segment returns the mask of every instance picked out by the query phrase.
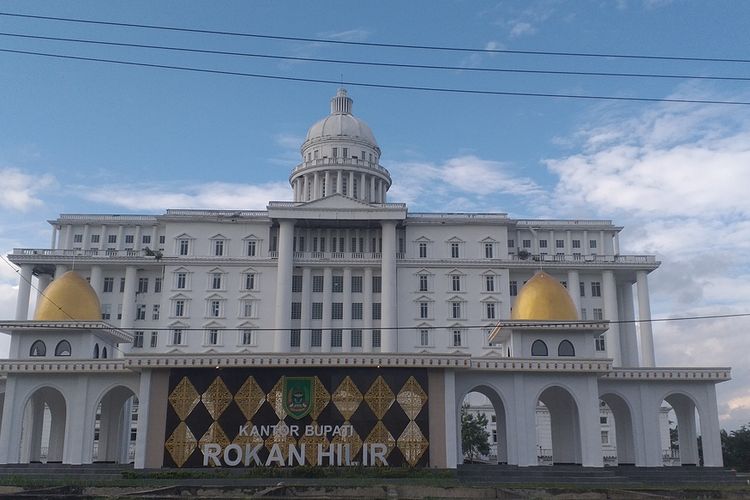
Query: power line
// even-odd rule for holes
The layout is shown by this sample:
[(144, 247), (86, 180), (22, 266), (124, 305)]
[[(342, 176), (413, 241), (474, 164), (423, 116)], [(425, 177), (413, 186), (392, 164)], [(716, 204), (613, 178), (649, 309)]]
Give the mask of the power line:
[(494, 73), (539, 74), (552, 75), (641, 78), (680, 79), (692, 79), (722, 81), (750, 81), (750, 77), (728, 76), (712, 76), (688, 74), (630, 73), (590, 71), (556, 70), (523, 69), (519, 68), (473, 67), (408, 63), (402, 63), (341, 59), (319, 58), (259, 53), (217, 50), (170, 46), (85, 39), (24, 34), (18, 33), (0, 32), (1, 36), (40, 40), (69, 42), (120, 47), (153, 49), (202, 54), (223, 55), (278, 60), (380, 67), (477, 72)]
[(255, 33), (203, 29), (158, 25), (104, 21), (87, 19), (0, 12), (0, 16), (89, 24), (148, 29), (205, 34), (244, 37), (262, 39), (309, 42), (341, 45), (438, 51), (503, 54), (510, 54), (573, 57), (630, 59), (711, 62), (750, 63), (750, 59), (685, 56), (666, 56), (643, 54), (604, 53), (590, 52), (543, 51), (447, 46), (370, 42), (337, 40), (321, 38), (271, 35)]
[(71, 60), (108, 63), (121, 65), (213, 74), (295, 82), (341, 85), (357, 87), (430, 92), (475, 95), (555, 98), (568, 99), (618, 101), (631, 102), (649, 102), (750, 106), (750, 101), (731, 101), (700, 99), (659, 98), (618, 96), (530, 92), (502, 91), (471, 89), (384, 84), (339, 80), (318, 79), (264, 74), (181, 66), (99, 58), (31, 51), (0, 48), (0, 52), (39, 56)]

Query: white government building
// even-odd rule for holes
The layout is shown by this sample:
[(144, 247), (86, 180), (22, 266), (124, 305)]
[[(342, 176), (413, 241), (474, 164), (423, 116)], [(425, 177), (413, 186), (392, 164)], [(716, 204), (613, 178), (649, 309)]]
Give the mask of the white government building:
[[(331, 113), (311, 127), (301, 148), (302, 160), (289, 176), (294, 201), (270, 201), (266, 210), (169, 210), (159, 215), (64, 214), (52, 221), (51, 248), (17, 248), (8, 258), (20, 268), (16, 319), (0, 321), (0, 330), (11, 335), (10, 358), (0, 364), (6, 380), (0, 438), (0, 464), (39, 461), (85, 464), (100, 460), (127, 462), (129, 446), (136, 468), (181, 467), (239, 463), (281, 465), (312, 464), (365, 462), (452, 468), (462, 461), (459, 414), (466, 394), (477, 391), (489, 399), (496, 416), (496, 461), (521, 466), (538, 465), (540, 444), (535, 421), (540, 402), (548, 409), (551, 462), (601, 467), (607, 454), (616, 454), (616, 464), (663, 465), (663, 402), (670, 404), (678, 420), (681, 464), (698, 464), (697, 436), (701, 434), (705, 466), (722, 466), (715, 384), (730, 379), (730, 369), (656, 367), (649, 302), (648, 275), (660, 265), (652, 255), (621, 255), (618, 226), (607, 220), (518, 220), (501, 213), (410, 213), (405, 204), (387, 201), (391, 175), (380, 163), (381, 151), (369, 126), (352, 114), (352, 101), (342, 88), (331, 101)], [(600, 407), (606, 402), (616, 443), (603, 451)], [(265, 426), (270, 422), (283, 430), (245, 435), (241, 424)], [(294, 434), (295, 422), (321, 427), (321, 435)], [(131, 436), (131, 408), (137, 399), (137, 431)], [(346, 437), (330, 430), (350, 423), (355, 430)], [(33, 320), (29, 320), (30, 294), (38, 294)], [(301, 402), (291, 399), (292, 386), (299, 381)], [(246, 458), (251, 445), (260, 461)]]

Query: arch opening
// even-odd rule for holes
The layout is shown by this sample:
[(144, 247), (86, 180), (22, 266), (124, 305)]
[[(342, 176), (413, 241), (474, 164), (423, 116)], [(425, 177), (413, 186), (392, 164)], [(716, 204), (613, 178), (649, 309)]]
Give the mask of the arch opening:
[(97, 405), (93, 431), (94, 437), (93, 442), (92, 461), (99, 462), (127, 464), (134, 461), (138, 421), (138, 399), (131, 389), (123, 386), (117, 386), (108, 390), (102, 397)]
[(495, 464), (508, 462), (508, 449), (505, 407), (499, 395), (491, 388), (483, 386), (478, 386), (467, 392), (461, 401), (459, 408), (457, 422), (459, 429), (458, 451), (459, 463), (474, 463)]
[(662, 457), (663, 466), (692, 466), (703, 465), (700, 421), (698, 408), (692, 398), (684, 394), (674, 393), (665, 397), (658, 409), (659, 415)]
[(626, 465), (635, 465), (636, 460), (635, 449), (635, 437), (631, 410), (626, 401), (620, 395), (609, 393), (600, 396), (600, 419), (603, 461), (605, 466)]
[(553, 386), (544, 390), (538, 398), (536, 410), (538, 465), (572, 464), (582, 464), (582, 447), (579, 412), (578, 407), (572, 395), (564, 388), (557, 386)]
[(66, 400), (60, 391), (51, 387), (43, 387), (38, 389), (30, 396), (24, 408), (21, 433), (20, 462), (25, 463), (35, 462), (50, 463), (62, 463), (65, 440), (66, 412)]

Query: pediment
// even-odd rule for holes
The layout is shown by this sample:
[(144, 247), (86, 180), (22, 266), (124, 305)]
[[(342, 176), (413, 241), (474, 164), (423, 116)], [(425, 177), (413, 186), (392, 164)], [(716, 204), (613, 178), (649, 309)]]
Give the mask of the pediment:
[(299, 208), (312, 209), (362, 209), (371, 208), (371, 205), (365, 202), (348, 197), (339, 193), (337, 193), (332, 195), (305, 203), (299, 205)]

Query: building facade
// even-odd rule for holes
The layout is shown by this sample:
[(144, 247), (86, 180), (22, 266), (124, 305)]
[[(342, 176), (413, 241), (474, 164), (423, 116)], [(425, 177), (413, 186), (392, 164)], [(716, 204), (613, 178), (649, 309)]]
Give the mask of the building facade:
[[(729, 378), (729, 368), (697, 369), (657, 368), (652, 338), (648, 276), (659, 264), (652, 255), (622, 255), (619, 248), (620, 227), (607, 220), (518, 220), (501, 213), (410, 213), (405, 204), (389, 202), (390, 174), (380, 163), (381, 151), (369, 126), (352, 114), (352, 101), (343, 89), (331, 101), (331, 113), (311, 127), (301, 148), (301, 162), (289, 175), (293, 201), (270, 201), (266, 210), (169, 210), (159, 215), (63, 214), (53, 221), (50, 248), (17, 248), (9, 257), (20, 269), (16, 318), (0, 324), (12, 336), (10, 360), (1, 365), (8, 377), (0, 439), (0, 462), (15, 463), (38, 458), (43, 414), (52, 421), (48, 456), (69, 463), (92, 462), (95, 436), (97, 456), (122, 457), (133, 398), (138, 400), (139, 422), (134, 454), (136, 467), (197, 465), (206, 444), (248, 445), (244, 437), (262, 439), (271, 456), (280, 436), (245, 436), (236, 425), (272, 408), (277, 422), (288, 425), (295, 412), (272, 398), (286, 395), (288, 379), (310, 377), (321, 383), (298, 394), (329, 395), (319, 414), (301, 416), (318, 425), (335, 405), (338, 425), (353, 425), (357, 436), (346, 442), (361, 462), (367, 460), (367, 442), (384, 444), (394, 463), (454, 467), (460, 460), (460, 405), (468, 391), (482, 392), (494, 406), (502, 447), (496, 460), (524, 466), (537, 465), (535, 412), (541, 401), (552, 415), (550, 445), (555, 462), (603, 465), (599, 404), (605, 400), (614, 416), (619, 462), (660, 466), (659, 407), (667, 399), (681, 420), (683, 463), (697, 463), (695, 413), (699, 412), (706, 465), (722, 465), (714, 385)], [(263, 391), (256, 408), (245, 400), (250, 379)], [(35, 320), (29, 320), (30, 294), (38, 294)], [(326, 446), (343, 443), (334, 436), (322, 436)], [(386, 409), (379, 407), (383, 394), (392, 394)], [(191, 419), (212, 423), (192, 428)], [(223, 369), (221, 377), (208, 375), (211, 369)], [(18, 436), (27, 436), (22, 454)], [(234, 411), (230, 424), (220, 420)], [(233, 387), (235, 377), (247, 384)]]

